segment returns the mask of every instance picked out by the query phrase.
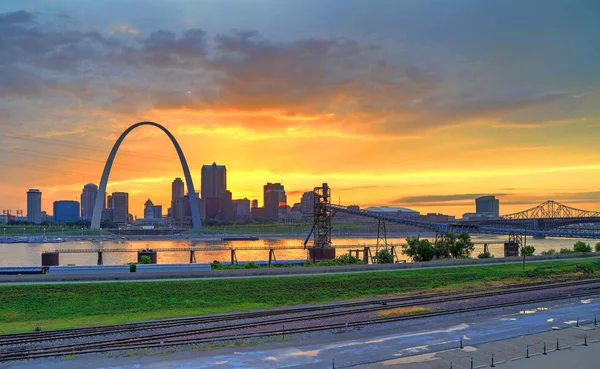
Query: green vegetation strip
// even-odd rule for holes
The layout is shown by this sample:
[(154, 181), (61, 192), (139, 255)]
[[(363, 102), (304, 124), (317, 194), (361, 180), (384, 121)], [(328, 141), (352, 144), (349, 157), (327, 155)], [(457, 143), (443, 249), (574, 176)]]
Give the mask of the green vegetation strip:
[(598, 274), (600, 270), (600, 259), (557, 261), (529, 264), (524, 272), (518, 264), (395, 271), (384, 272), (304, 276), (300, 277), (254, 278), (151, 282), (0, 286), (0, 333), (7, 333), (34, 330), (37, 326), (45, 330), (101, 324), (111, 324), (152, 319), (271, 308), (297, 304), (312, 304), (384, 295), (391, 295), (412, 291), (433, 289), (466, 291), (472, 288), (481, 287), (483, 283), (512, 284), (549, 279)]

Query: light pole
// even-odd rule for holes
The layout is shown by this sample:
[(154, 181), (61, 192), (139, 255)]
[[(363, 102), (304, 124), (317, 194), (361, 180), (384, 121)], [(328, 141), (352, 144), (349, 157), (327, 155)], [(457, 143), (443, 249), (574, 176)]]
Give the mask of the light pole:
[(61, 237), (64, 237), (64, 227), (61, 227)]
[(46, 229), (47, 228), (43, 227), (43, 233), (44, 239), (46, 236)]
[(23, 236), (25, 236), (25, 232), (26, 228), (23, 228)]
[(6, 228), (4, 228), (3, 231), (3, 235), (5, 238), (6, 234)]
[(83, 236), (83, 228), (81, 228), (81, 236)]
[(120, 238), (120, 235), (121, 227), (118, 227), (118, 235)]

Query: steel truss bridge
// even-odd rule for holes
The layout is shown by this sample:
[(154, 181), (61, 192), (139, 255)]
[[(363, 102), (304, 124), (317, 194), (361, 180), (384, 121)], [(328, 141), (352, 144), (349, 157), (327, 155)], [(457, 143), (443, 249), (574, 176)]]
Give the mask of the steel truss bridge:
[(553, 201), (549, 201), (527, 210), (501, 217), (471, 221), (459, 221), (452, 223), (444, 223), (424, 221), (380, 213), (367, 210), (361, 210), (331, 203), (330, 189), (325, 182), (322, 187), (316, 187), (314, 191), (315, 197), (315, 204), (314, 225), (305, 241), (304, 247), (314, 232), (314, 247), (323, 247), (331, 244), (331, 219), (337, 212), (373, 219), (379, 221), (378, 236), (379, 245), (379, 227), (385, 232), (385, 222), (401, 224), (416, 227), (440, 234), (465, 232), (472, 234), (510, 235), (508, 239), (517, 237), (530, 236), (542, 238), (547, 237), (588, 238), (600, 238), (600, 229), (595, 230), (568, 228), (566, 227), (575, 224), (600, 223), (600, 212), (587, 211), (573, 208)]

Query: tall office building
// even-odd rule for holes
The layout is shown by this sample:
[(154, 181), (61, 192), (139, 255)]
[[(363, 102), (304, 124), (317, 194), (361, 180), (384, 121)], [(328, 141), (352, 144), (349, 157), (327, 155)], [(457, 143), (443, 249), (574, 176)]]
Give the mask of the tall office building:
[(312, 191), (308, 191), (303, 193), (300, 204), (300, 210), (303, 215), (312, 215), (314, 214), (315, 202), (314, 204), (315, 200), (314, 192)]
[(173, 202), (175, 199), (180, 198), (184, 196), (184, 183), (181, 178), (176, 178), (172, 183), (172, 197), (171, 201)]
[(249, 199), (245, 198), (246, 199), (240, 199), (232, 200), (232, 204), (234, 209), (235, 209), (235, 218), (238, 220), (245, 220), (250, 218), (250, 210), (251, 202)]
[(129, 212), (128, 203), (128, 193), (122, 192), (113, 192), (112, 195), (112, 203), (113, 217), (113, 221), (120, 225), (124, 225), (128, 223)]
[(91, 219), (93, 214), (93, 210), (96, 198), (97, 198), (98, 190), (97, 184), (89, 183), (84, 186), (80, 199), (81, 203), (81, 217), (85, 219)]
[(483, 196), (475, 199), (476, 205), (476, 214), (482, 214), (492, 216), (499, 216), (499, 200), (494, 197), (496, 196)]
[(162, 209), (162, 205), (154, 205), (153, 208), (153, 215), (154, 219), (162, 219), (162, 214), (163, 210)]
[(222, 165), (217, 165), (215, 162), (211, 165), (203, 165), (201, 172), (201, 198), (204, 199), (210, 197), (219, 197), (227, 190), (226, 179), (226, 167)]
[(80, 214), (80, 206), (79, 202), (71, 200), (60, 200), (53, 203), (54, 221), (57, 222), (74, 222), (79, 220)]
[(40, 190), (36, 189), (30, 189), (27, 193), (27, 220), (36, 224), (41, 223), (41, 201), (42, 194)]
[(220, 220), (225, 221), (231, 221), (235, 219), (236, 210), (233, 205), (232, 195), (231, 191), (224, 191), (221, 195), (219, 201), (219, 212), (218, 216)]
[(279, 218), (279, 213), (283, 211), (287, 204), (287, 197), (285, 191), (284, 186), (279, 183), (268, 183), (263, 187), (264, 193), (264, 204), (265, 214), (267, 219), (277, 221)]

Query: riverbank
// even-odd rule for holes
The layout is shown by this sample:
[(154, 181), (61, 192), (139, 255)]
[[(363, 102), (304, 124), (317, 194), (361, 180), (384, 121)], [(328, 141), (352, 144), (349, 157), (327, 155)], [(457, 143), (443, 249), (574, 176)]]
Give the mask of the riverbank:
[(540, 281), (581, 277), (582, 269), (594, 273), (600, 272), (600, 260), (596, 258), (581, 260), (565, 260), (526, 264), (525, 271), (520, 264), (511, 264), (410, 270), (318, 275), (308, 277), (294, 276), (283, 278), (234, 278), (224, 279), (147, 282), (39, 285), (0, 286), (0, 333), (34, 330), (37, 326), (43, 329), (56, 329), (89, 325), (118, 323), (154, 319), (273, 308), (293, 305), (325, 303), (336, 301), (371, 297), (435, 291), (440, 294), (451, 291), (480, 289), (495, 285), (499, 286)]

